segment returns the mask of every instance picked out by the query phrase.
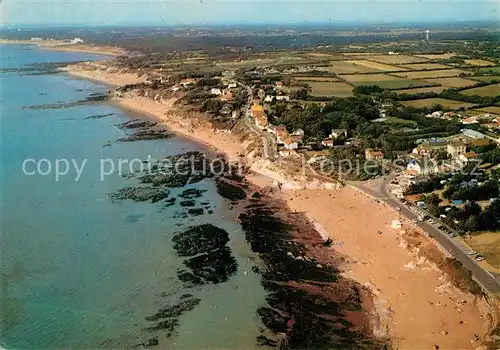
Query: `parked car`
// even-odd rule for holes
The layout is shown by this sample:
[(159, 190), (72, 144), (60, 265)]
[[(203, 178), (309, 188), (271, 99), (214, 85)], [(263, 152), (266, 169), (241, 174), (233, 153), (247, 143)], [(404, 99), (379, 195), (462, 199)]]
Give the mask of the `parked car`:
[(485, 260), (484, 256), (480, 255), (478, 255), (474, 258), (478, 261), (482, 261)]
[(401, 211), (401, 208), (400, 207), (396, 207), (397, 212), (398, 211)]
[(467, 253), (471, 256), (474, 256), (478, 253), (477, 252), (473, 250)]

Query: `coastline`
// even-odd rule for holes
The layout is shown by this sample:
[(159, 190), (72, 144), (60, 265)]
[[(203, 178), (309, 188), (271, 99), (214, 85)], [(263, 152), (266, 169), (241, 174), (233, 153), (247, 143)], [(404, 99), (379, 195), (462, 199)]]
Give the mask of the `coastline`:
[[(388, 208), (349, 188), (334, 191), (302, 189), (279, 193), (278, 197), (291, 212), (301, 213), (311, 222), (323, 228), (321, 234), (328, 235), (334, 241), (331, 254), (340, 253), (344, 260), (342, 267), (345, 276), (365, 286), (373, 294), (376, 313), (381, 322), (373, 327), (380, 338), (389, 337), (398, 348), (430, 348), (436, 344), (444, 348), (475, 348), (481, 344), (473, 340), (476, 333), (481, 339), (487, 331), (484, 326), (487, 322), (476, 306), (481, 301), (450, 286), (438, 269), (416, 253), (409, 251), (399, 231), (390, 228), (391, 220), (401, 220), (404, 229), (411, 230), (413, 226)], [(123, 98), (114, 98), (111, 102), (120, 107), (163, 123), (174, 132), (227, 154), (232, 162), (245, 153), (245, 143), (234, 134), (222, 133), (189, 118), (172, 113), (174, 98), (163, 105), (145, 97), (128, 96)], [(132, 74), (114, 74), (103, 72), (68, 69), (67, 74), (114, 86), (142, 82), (142, 79)], [(247, 176), (247, 180), (256, 187), (274, 189), (273, 180), (255, 172)], [(358, 224), (362, 216), (363, 228)], [(377, 231), (384, 232), (380, 236)]]
[(107, 56), (114, 57), (128, 53), (120, 47), (89, 44), (68, 44), (61, 41), (55, 40), (44, 40), (40, 41), (24, 40), (18, 40), (4, 39), (0, 38), (0, 44), (34, 45), (36, 45), (41, 49), (59, 51), (77, 52), (97, 54)]

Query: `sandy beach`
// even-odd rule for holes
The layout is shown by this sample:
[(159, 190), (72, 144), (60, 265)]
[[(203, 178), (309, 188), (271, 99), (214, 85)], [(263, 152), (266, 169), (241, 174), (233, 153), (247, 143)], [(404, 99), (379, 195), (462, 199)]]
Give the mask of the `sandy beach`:
[[(302, 212), (310, 220), (318, 224), (333, 241), (332, 256), (340, 254), (346, 259), (341, 267), (345, 275), (370, 289), (374, 296), (375, 307), (382, 321), (377, 330), (378, 335), (390, 337), (396, 349), (448, 349), (473, 349), (481, 345), (481, 341), (488, 331), (492, 321), (485, 316), (488, 309), (485, 303), (472, 295), (463, 293), (448, 284), (442, 272), (408, 250), (400, 240), (399, 230), (390, 228), (391, 220), (400, 219), (405, 230), (413, 229), (412, 224), (398, 217), (397, 213), (354, 190), (348, 187), (338, 190), (296, 190), (277, 193), (291, 211)], [(170, 130), (194, 139), (227, 154), (232, 161), (245, 153), (246, 144), (237, 135), (218, 132), (209, 126), (171, 112), (174, 100), (161, 104), (144, 97), (126, 97), (112, 100), (124, 109), (148, 116), (165, 124)], [(142, 80), (132, 74), (123, 75), (98, 71), (79, 70), (70, 70), (72, 75), (115, 85), (131, 84)], [(251, 174), (247, 180), (260, 187), (272, 186), (272, 180), (258, 174)]]
[(90, 53), (108, 56), (117, 56), (122, 55), (126, 53), (126, 51), (118, 47), (114, 46), (99, 45), (89, 44), (68, 44), (58, 40), (44, 40), (40, 41), (24, 40), (20, 40), (0, 39), (0, 44), (13, 44), (32, 45), (36, 45), (42, 49), (45, 49), (59, 51), (66, 51), (77, 52)]

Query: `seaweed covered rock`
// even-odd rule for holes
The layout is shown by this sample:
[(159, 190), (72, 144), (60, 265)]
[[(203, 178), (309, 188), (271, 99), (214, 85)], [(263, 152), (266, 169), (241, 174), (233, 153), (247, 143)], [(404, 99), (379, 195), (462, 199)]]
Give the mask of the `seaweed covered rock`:
[(246, 192), (240, 187), (230, 183), (226, 181), (221, 178), (219, 178), (216, 183), (217, 189), (217, 193), (224, 198), (225, 198), (231, 201), (236, 201), (241, 200), (246, 198)]
[(237, 270), (237, 263), (230, 250), (226, 245), (229, 241), (229, 236), (226, 231), (210, 224), (205, 224), (190, 228), (183, 232), (177, 233), (173, 238), (174, 248), (179, 256), (191, 257), (183, 261), (187, 269), (180, 269), (177, 277), (187, 285), (198, 285), (210, 283), (219, 283), (227, 281)]
[(224, 247), (229, 241), (228, 233), (224, 230), (210, 224), (205, 224), (193, 227), (183, 232), (176, 234), (173, 238), (174, 248), (179, 256), (185, 257), (192, 256), (207, 252)]
[(140, 186), (136, 187), (127, 187), (119, 190), (109, 195), (110, 200), (114, 202), (120, 200), (124, 200), (129, 199), (138, 202), (150, 201), (154, 203), (162, 200), (168, 197), (169, 193), (169, 189), (160, 188), (145, 186)]

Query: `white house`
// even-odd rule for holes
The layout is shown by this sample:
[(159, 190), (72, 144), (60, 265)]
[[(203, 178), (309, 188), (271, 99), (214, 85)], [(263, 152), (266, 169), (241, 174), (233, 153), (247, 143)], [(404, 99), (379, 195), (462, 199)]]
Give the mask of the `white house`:
[(222, 91), (218, 88), (211, 88), (210, 93), (210, 94), (215, 95), (221, 95), (222, 93)]
[(264, 98), (264, 102), (272, 102), (274, 100), (274, 96), (270, 95), (268, 95)]
[(76, 37), (70, 41), (70, 44), (76, 44), (83, 43), (85, 42), (81, 39), (82, 38)]
[(434, 174), (439, 172), (437, 165), (430, 157), (425, 157), (421, 159), (413, 159), (407, 164), (406, 173), (409, 175), (417, 176)]
[(333, 148), (334, 144), (333, 140), (331, 138), (327, 138), (322, 140), (321, 144), (326, 147)]
[(286, 95), (282, 95), (280, 96), (276, 96), (276, 100), (279, 101), (290, 101), (290, 96)]
[(329, 137), (333, 139), (336, 139), (340, 137), (347, 137), (347, 129), (332, 129), (330, 134)]
[(284, 148), (288, 150), (294, 150), (298, 148), (298, 142), (293, 140), (292, 137), (288, 137), (283, 140), (283, 142)]
[(462, 132), (464, 135), (474, 139), (480, 139), (485, 138), (485, 135), (481, 133), (471, 129), (463, 129)]

